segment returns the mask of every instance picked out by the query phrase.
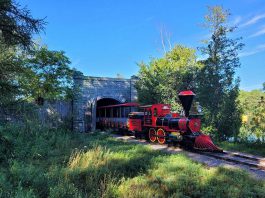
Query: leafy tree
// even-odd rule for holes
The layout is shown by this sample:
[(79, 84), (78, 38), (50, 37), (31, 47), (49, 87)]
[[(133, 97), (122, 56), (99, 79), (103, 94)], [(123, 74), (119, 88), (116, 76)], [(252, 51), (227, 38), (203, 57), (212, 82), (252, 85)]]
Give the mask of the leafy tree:
[[(245, 119), (244, 123), (241, 128), (240, 131), (239, 137), (243, 140), (249, 141), (247, 140), (251, 137), (257, 137), (262, 138), (261, 134), (260, 126), (262, 118), (258, 118), (259, 114), (260, 116), (262, 111), (261, 98), (265, 98), (265, 93), (260, 90), (245, 91), (241, 90), (239, 95), (239, 99), (241, 107), (243, 112), (243, 116)], [(252, 142), (256, 140), (252, 138)]]
[(260, 100), (257, 105), (256, 105), (254, 110), (252, 120), (251, 118), (252, 131), (254, 131), (256, 136), (257, 136), (258, 140), (262, 140), (262, 142), (265, 142), (265, 103), (263, 95), (260, 99)]
[(165, 54), (163, 58), (152, 59), (148, 64), (142, 63), (139, 64), (140, 70), (138, 76), (139, 80), (137, 81), (136, 86), (138, 93), (139, 102), (143, 104), (163, 103), (167, 103), (172, 105), (175, 110), (179, 109), (177, 93), (180, 91), (186, 89), (195, 89), (195, 80), (198, 69), (199, 71), (200, 65), (196, 60), (195, 50), (190, 48), (185, 47), (180, 45), (176, 45), (173, 49)]
[(206, 124), (210, 125), (218, 131), (218, 137), (224, 139), (228, 137), (237, 135), (241, 124), (241, 119), (239, 106), (237, 100), (239, 89), (239, 79), (235, 77), (235, 71), (240, 65), (238, 54), (239, 50), (241, 50), (244, 44), (240, 43), (240, 38), (234, 39), (228, 37), (228, 34), (234, 31), (236, 27), (228, 27), (227, 21), (230, 14), (227, 10), (225, 10), (220, 6), (216, 6), (212, 7), (208, 7), (208, 13), (205, 17), (205, 22), (204, 26), (210, 30), (211, 34), (211, 38), (206, 42), (206, 46), (200, 48), (203, 55), (208, 57), (203, 61), (204, 65), (200, 73), (198, 83), (198, 92), (199, 100), (204, 108)]
[(249, 91), (240, 90), (240, 93), (238, 98), (240, 103), (242, 107), (243, 114), (247, 115), (251, 115), (253, 112), (255, 108), (255, 107), (258, 103), (259, 102), (261, 97), (265, 97), (265, 93), (259, 90), (255, 90)]
[(44, 25), (45, 23), (43, 19), (35, 19), (31, 16), (30, 11), (26, 8), (21, 7), (19, 4), (12, 0), (0, 0), (0, 38), (2, 42), (9, 46), (16, 46), (18, 45), (27, 48), (32, 44), (32, 35), (36, 33), (39, 33), (42, 29), (43, 31)]
[(7, 46), (1, 42), (0, 43), (0, 91), (1, 95), (0, 100), (0, 107), (3, 107), (16, 100), (16, 97), (19, 93), (17, 78), (17, 76), (21, 75), (24, 71), (23, 65), (19, 55), (16, 49), (16, 48)]
[(24, 76), (19, 79), (23, 93), (28, 99), (34, 99), (41, 103), (42, 103), (44, 99), (52, 99), (65, 98), (71, 94), (72, 84), (72, 71), (69, 66), (70, 62), (69, 58), (64, 55), (66, 54), (62, 51), (53, 51), (44, 46), (45, 47), (36, 46), (29, 56), (23, 61), (27, 70)]
[(35, 19), (31, 17), (30, 11), (25, 8), (23, 8), (18, 4), (11, 0), (0, 0), (0, 91), (1, 95), (0, 100), (0, 107), (4, 107), (9, 104), (17, 100), (20, 93), (18, 81), (17, 77), (22, 75), (25, 70), (23, 66), (22, 59), (22, 54), (21, 49), (29, 49), (32, 43), (31, 39), (33, 34), (38, 33), (43, 29), (44, 21), (39, 19)]

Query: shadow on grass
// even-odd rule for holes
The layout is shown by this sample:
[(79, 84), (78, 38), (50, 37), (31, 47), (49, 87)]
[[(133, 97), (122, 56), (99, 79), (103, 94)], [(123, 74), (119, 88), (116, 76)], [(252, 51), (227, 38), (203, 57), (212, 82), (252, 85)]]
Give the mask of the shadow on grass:
[(94, 166), (90, 164), (82, 171), (73, 172), (69, 173), (71, 178), (75, 185), (81, 187), (82, 193), (88, 196), (95, 193), (97, 196), (116, 197), (261, 197), (264, 195), (265, 183), (251, 178), (244, 171), (238, 170), (230, 170), (226, 168), (209, 168), (188, 159), (183, 155), (171, 155), (158, 151), (154, 151), (144, 146), (124, 142), (111, 138), (106, 135), (105, 137), (94, 136), (97, 140), (93, 142), (90, 146), (92, 150), (98, 146), (103, 147), (102, 153), (108, 153), (106, 157), (106, 161), (98, 166)]
[(68, 168), (66, 168), (65, 177), (72, 183), (80, 189), (84, 195), (88, 196), (89, 195), (102, 196), (104, 195), (110, 197), (117, 195), (117, 188), (124, 180), (146, 174), (153, 165), (154, 158), (167, 155), (142, 146), (126, 143), (105, 136), (104, 138), (101, 136), (100, 140), (90, 142), (93, 144), (88, 144), (89, 149), (77, 153), (73, 155), (69, 162)]
[(118, 197), (219, 197), (260, 197), (264, 196), (265, 183), (260, 182), (252, 179), (242, 171), (219, 168), (208, 168), (200, 164), (193, 162), (183, 155), (177, 154), (171, 155), (158, 151), (154, 151), (145, 146), (128, 143), (123, 142), (110, 137), (106, 134), (76, 134), (60, 130), (46, 130), (42, 129), (28, 133), (27, 129), (23, 130), (19, 128), (8, 128), (0, 132), (4, 135), (8, 135), (12, 141), (12, 158), (9, 159), (5, 169), (0, 168), (0, 197)]
[(160, 157), (156, 162), (154, 166), (150, 169), (146, 175), (140, 175), (131, 179), (127, 179), (124, 183), (119, 186), (119, 192), (121, 197), (239, 197), (263, 197), (265, 192), (265, 185), (264, 181), (258, 181), (249, 177), (249, 175), (240, 170), (230, 170), (226, 168), (208, 168), (200, 164), (195, 163), (183, 156), (179, 155), (173, 155), (171, 156)]

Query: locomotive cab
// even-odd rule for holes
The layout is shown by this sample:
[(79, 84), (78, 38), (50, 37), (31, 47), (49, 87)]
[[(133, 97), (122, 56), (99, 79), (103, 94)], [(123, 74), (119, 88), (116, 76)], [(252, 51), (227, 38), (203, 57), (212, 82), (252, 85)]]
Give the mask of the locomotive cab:
[(158, 118), (163, 118), (167, 116), (167, 115), (171, 113), (171, 106), (168, 104), (152, 104), (154, 105), (141, 106), (142, 109), (143, 107), (144, 117), (144, 124), (145, 126), (149, 126), (156, 127)]

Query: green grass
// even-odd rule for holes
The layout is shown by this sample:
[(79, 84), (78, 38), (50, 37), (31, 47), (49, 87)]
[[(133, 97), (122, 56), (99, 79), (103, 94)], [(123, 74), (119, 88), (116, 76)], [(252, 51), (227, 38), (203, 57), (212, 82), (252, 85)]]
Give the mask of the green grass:
[(211, 168), (192, 161), (185, 156), (179, 154), (171, 155), (152, 150), (147, 146), (125, 143), (110, 137), (106, 134), (77, 134), (61, 129), (47, 129), (39, 127), (36, 125), (30, 125), (25, 127), (13, 126), (7, 126), (0, 128), (1, 153), (0, 156), (0, 197), (121, 197), (240, 197), (264, 197), (265, 193), (265, 182), (256, 180), (250, 177), (246, 172), (239, 170), (231, 170), (224, 168)]
[(265, 144), (259, 143), (237, 143), (225, 142), (221, 142), (217, 145), (225, 150), (233, 151), (237, 151), (251, 154), (256, 155), (262, 156), (265, 157)]

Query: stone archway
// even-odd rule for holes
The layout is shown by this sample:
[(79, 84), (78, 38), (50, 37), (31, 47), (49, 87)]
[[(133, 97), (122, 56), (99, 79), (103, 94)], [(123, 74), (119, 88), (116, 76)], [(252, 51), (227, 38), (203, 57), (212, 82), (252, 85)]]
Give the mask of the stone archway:
[(86, 126), (86, 131), (93, 130), (97, 129), (96, 128), (97, 109), (100, 105), (101, 106), (113, 105), (118, 104), (126, 102), (126, 99), (122, 98), (116, 98), (112, 96), (100, 96), (96, 98), (93, 103), (89, 104), (93, 106), (91, 106), (92, 111), (91, 120), (90, 122), (88, 121), (85, 122)]
[(135, 102), (137, 99), (137, 94), (136, 90), (134, 86), (136, 81), (135, 79), (125, 79), (113, 78), (91, 77), (87, 77), (80, 73), (76, 73), (74, 76), (74, 87), (77, 91), (74, 96), (73, 105), (73, 127), (75, 131), (86, 132), (95, 130), (96, 126), (96, 110), (98, 101), (103, 101), (105, 98), (105, 102), (110, 104), (111, 103), (117, 101), (120, 103), (129, 102)]

